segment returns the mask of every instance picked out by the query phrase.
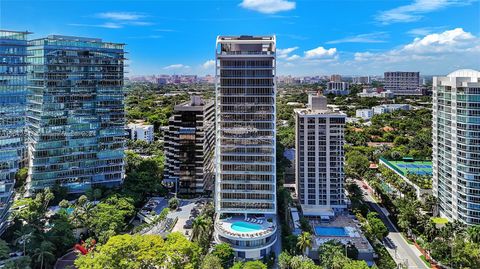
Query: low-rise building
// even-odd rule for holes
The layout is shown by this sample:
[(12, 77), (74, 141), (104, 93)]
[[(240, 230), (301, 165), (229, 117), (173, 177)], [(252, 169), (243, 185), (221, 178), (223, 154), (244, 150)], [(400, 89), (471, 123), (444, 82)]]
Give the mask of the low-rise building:
[(128, 127), (127, 128), (128, 138), (132, 140), (141, 140), (146, 142), (151, 143), (154, 141), (154, 127), (153, 125), (149, 125), (142, 123), (131, 123), (126, 126)]
[(349, 89), (349, 85), (347, 82), (343, 82), (331, 81), (327, 83), (327, 89), (323, 92), (326, 96), (328, 94), (343, 95), (347, 95), (350, 93)]
[(353, 77), (352, 80), (353, 84), (370, 84), (370, 77), (368, 76), (361, 76), (359, 77)]
[(372, 106), (373, 113), (374, 115), (386, 113), (389, 113), (400, 110), (410, 110), (411, 108), (409, 104), (383, 104), (385, 105), (381, 105), (373, 107)]
[(356, 112), (356, 117), (361, 118), (365, 120), (370, 120), (373, 116), (373, 110), (371, 109), (357, 109)]
[(394, 96), (395, 96), (393, 92), (389, 90), (385, 91), (379, 90), (376, 88), (364, 88), (361, 93), (359, 93), (356, 95), (362, 98), (368, 97), (381, 98), (394, 98)]

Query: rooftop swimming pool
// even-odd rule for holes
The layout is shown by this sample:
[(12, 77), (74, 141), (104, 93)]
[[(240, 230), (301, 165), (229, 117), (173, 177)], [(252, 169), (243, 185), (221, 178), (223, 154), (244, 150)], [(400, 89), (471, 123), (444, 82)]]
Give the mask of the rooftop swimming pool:
[(344, 237), (349, 236), (347, 231), (342, 227), (328, 227), (316, 226), (315, 229), (315, 234), (318, 236), (333, 236)]
[(247, 233), (250, 232), (254, 232), (262, 230), (262, 226), (258, 224), (251, 223), (243, 221), (237, 221), (239, 222), (235, 222), (231, 225), (231, 229), (237, 232), (243, 232)]

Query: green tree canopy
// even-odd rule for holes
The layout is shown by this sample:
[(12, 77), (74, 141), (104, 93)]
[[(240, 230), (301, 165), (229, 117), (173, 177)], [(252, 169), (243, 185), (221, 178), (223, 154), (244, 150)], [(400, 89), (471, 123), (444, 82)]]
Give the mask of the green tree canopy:
[(232, 266), (233, 265), (234, 255), (234, 251), (232, 247), (228, 244), (226, 243), (216, 244), (212, 252), (212, 254), (218, 257), (221, 261), (221, 263), (224, 268), (228, 268)]
[(97, 247), (93, 252), (79, 258), (75, 261), (75, 265), (80, 269), (127, 269), (136, 268), (140, 269), (161, 268), (168, 268), (177, 269), (190, 268), (188, 269), (198, 268), (200, 260), (201, 250), (199, 246), (185, 238), (181, 233), (172, 233), (168, 235), (166, 240), (163, 240), (161, 236), (155, 235), (121, 235), (113, 236), (103, 245)]

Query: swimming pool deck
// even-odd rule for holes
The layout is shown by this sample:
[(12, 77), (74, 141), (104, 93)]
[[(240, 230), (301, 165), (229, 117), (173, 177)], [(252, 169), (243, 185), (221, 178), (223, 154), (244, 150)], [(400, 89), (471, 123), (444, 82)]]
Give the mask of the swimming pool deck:
[(344, 227), (349, 236), (315, 235), (313, 249), (316, 249), (324, 243), (331, 240), (335, 240), (345, 244), (349, 243), (354, 244), (357, 249), (361, 252), (373, 252), (373, 248), (370, 244), (366, 238), (362, 233), (358, 222), (353, 216), (347, 215), (337, 215), (333, 220), (327, 223), (325, 222), (321, 222), (318, 220), (310, 220), (310, 225), (313, 227), (319, 226), (322, 227)]
[[(274, 220), (271, 220), (274, 222), (268, 222), (267, 219), (269, 218), (257, 218), (255, 222), (250, 221), (246, 221), (244, 217), (229, 217), (231, 218), (219, 219), (215, 224), (216, 228), (221, 231), (223, 236), (234, 238), (262, 238), (267, 237), (275, 233), (276, 229), (276, 224)], [(245, 222), (255, 224), (261, 228), (259, 230), (246, 232), (242, 232), (234, 230), (231, 226), (237, 222)], [(262, 223), (258, 223), (259, 219)]]

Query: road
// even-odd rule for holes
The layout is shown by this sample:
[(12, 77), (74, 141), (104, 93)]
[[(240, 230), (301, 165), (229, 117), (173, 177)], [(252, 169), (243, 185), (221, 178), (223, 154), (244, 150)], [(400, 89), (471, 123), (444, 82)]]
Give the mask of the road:
[(421, 253), (414, 245), (410, 245), (402, 236), (395, 226), (385, 214), (386, 210), (385, 208), (380, 207), (371, 195), (370, 190), (366, 191), (362, 186), (364, 184), (360, 181), (356, 181), (364, 193), (364, 198), (365, 202), (369, 204), (372, 208), (376, 210), (379, 215), (380, 219), (384, 222), (387, 227), (389, 231), (389, 235), (384, 239), (384, 244), (391, 255), (398, 264), (402, 263), (407, 265), (409, 269), (428, 269), (429, 267), (420, 259)]

